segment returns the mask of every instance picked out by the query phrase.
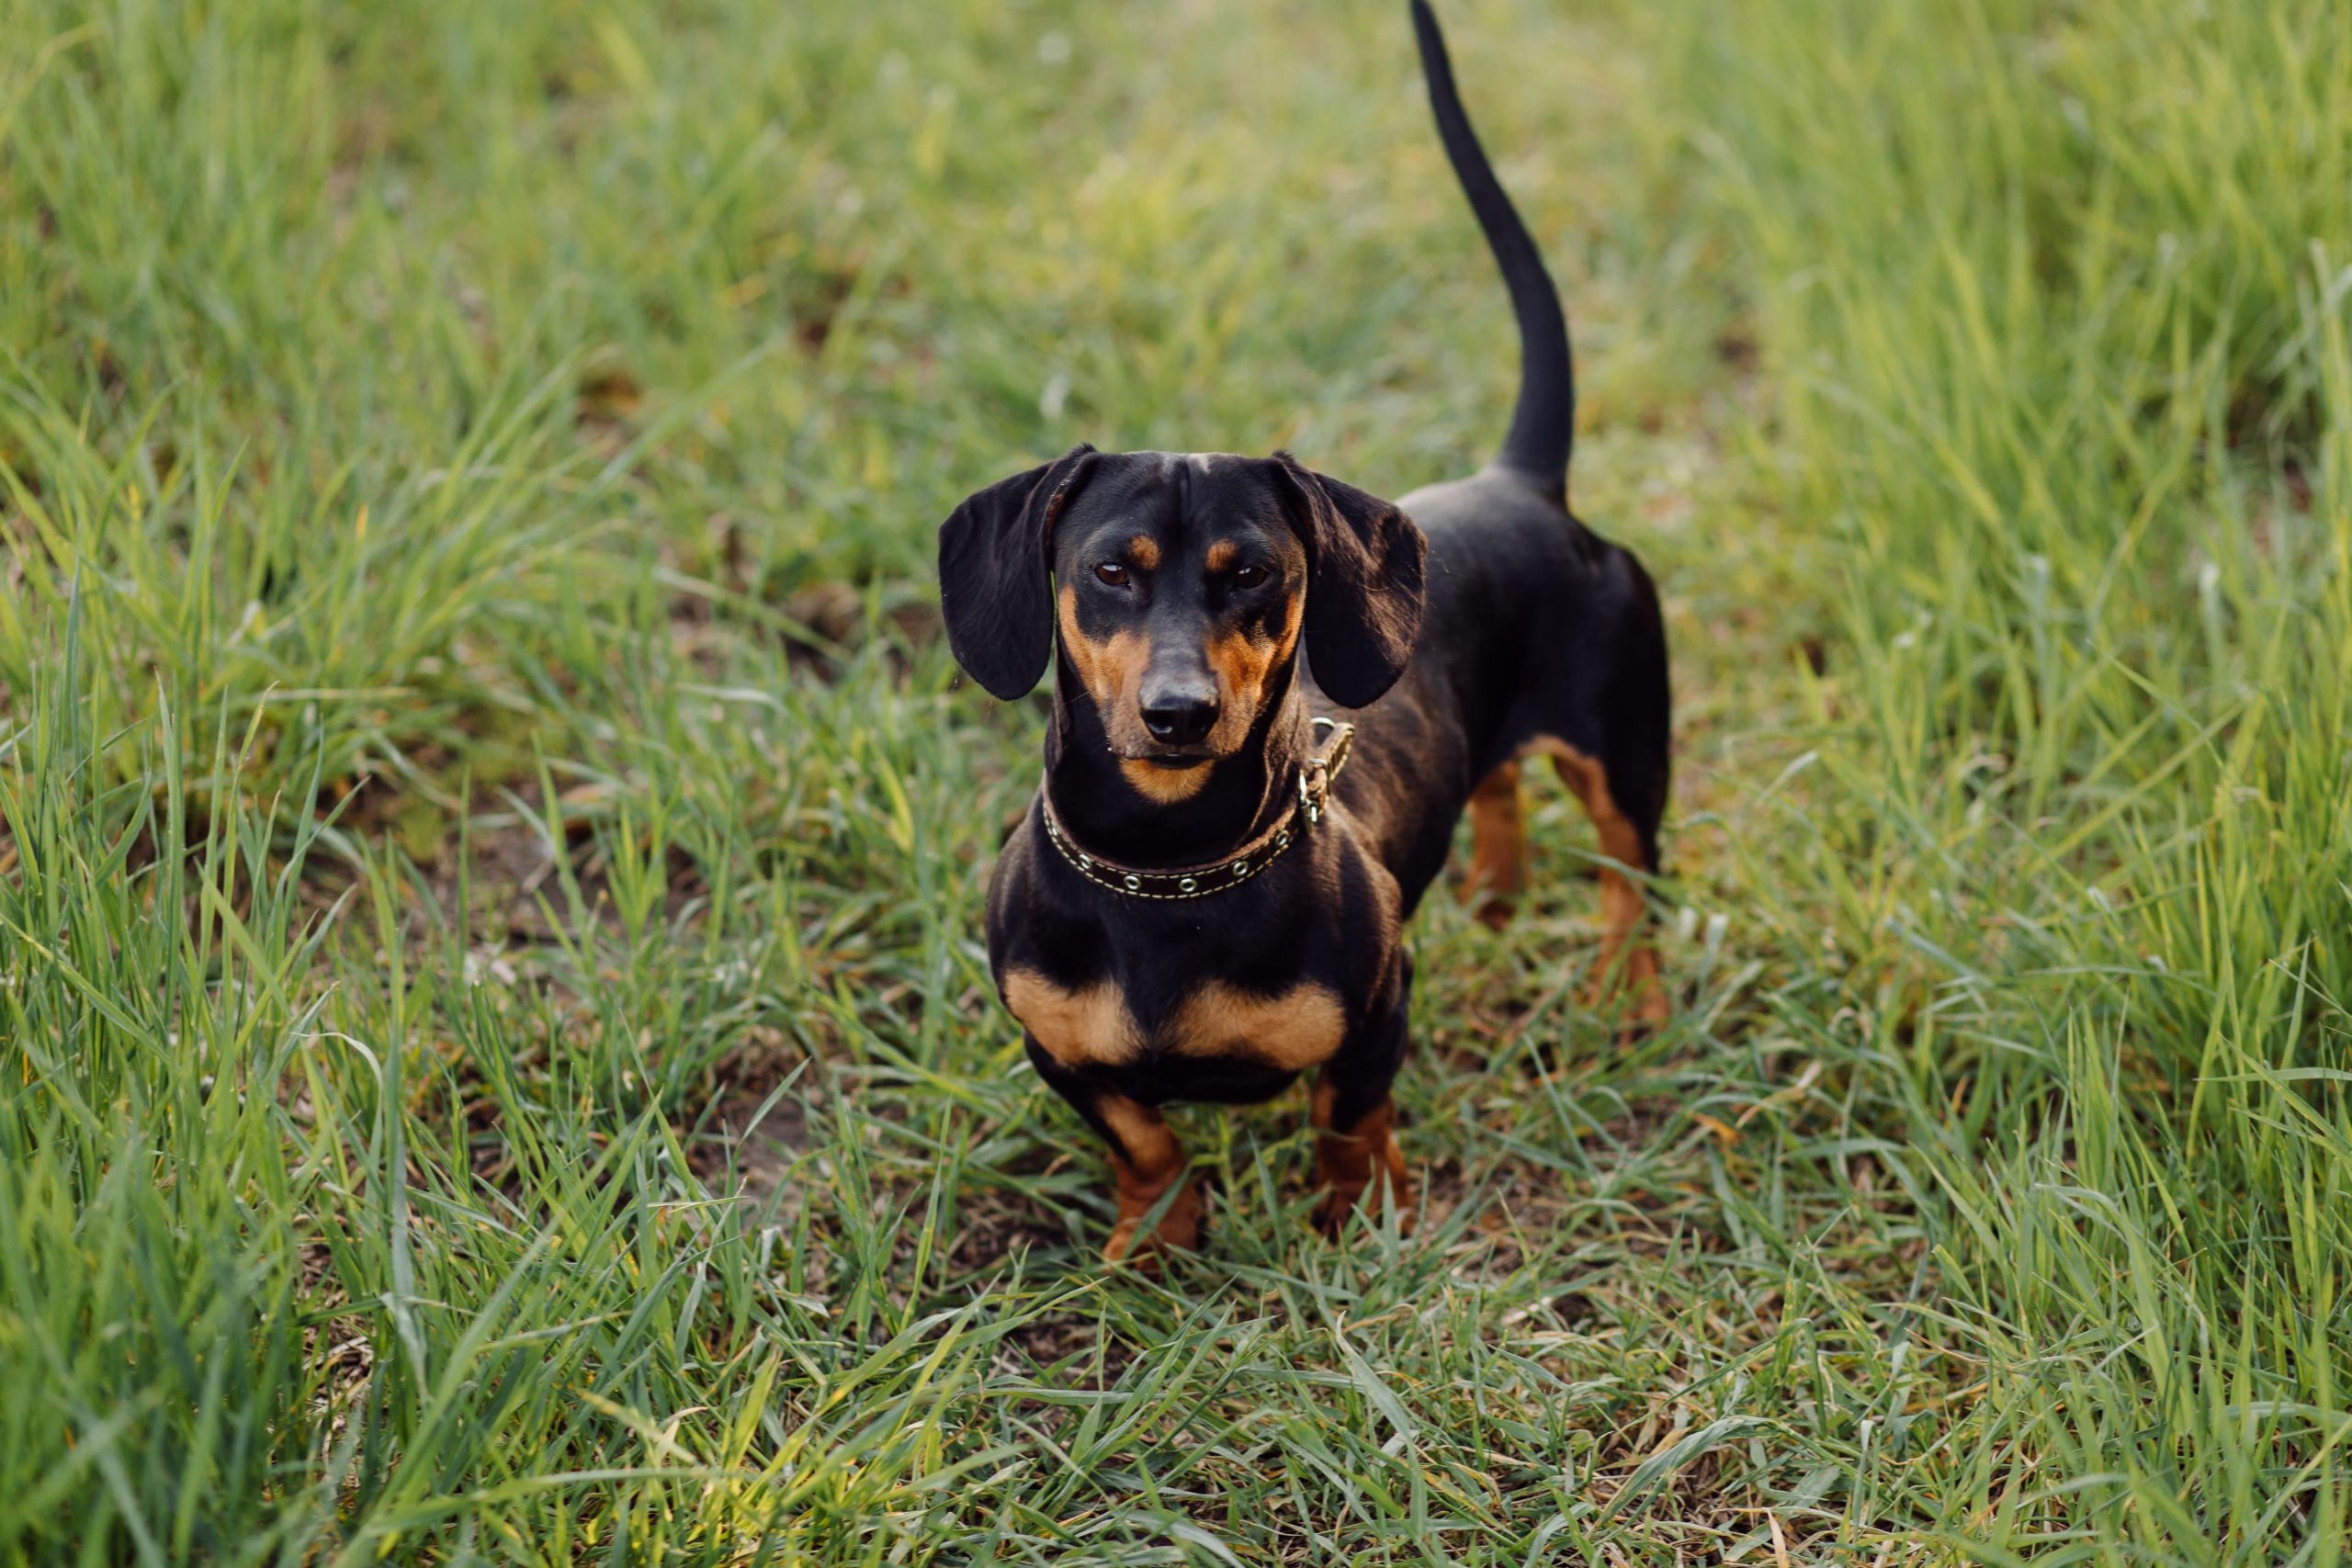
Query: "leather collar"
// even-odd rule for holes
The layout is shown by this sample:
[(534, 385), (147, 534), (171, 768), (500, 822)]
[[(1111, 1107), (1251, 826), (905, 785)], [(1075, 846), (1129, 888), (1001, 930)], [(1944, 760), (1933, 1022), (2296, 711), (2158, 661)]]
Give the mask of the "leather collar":
[(1256, 876), (1319, 823), (1326, 810), (1329, 787), (1348, 759), (1355, 728), (1354, 724), (1317, 716), (1311, 723), (1328, 738), (1299, 765), (1296, 776), (1297, 803), (1266, 829), (1214, 862), (1173, 869), (1147, 869), (1127, 866), (1082, 849), (1062, 826), (1047, 788), (1040, 787), (1040, 800), (1046, 836), (1068, 863), (1086, 880), (1125, 897), (1163, 900), (1178, 900), (1206, 897), (1236, 886)]

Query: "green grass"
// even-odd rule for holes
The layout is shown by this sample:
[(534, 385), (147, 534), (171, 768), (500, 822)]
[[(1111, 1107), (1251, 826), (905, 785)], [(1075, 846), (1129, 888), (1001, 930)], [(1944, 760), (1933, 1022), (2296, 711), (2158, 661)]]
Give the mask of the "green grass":
[(0, 1562), (2017, 1562), (2337, 1564), (2352, 1521), (2352, 13), (2324, 0), (1451, 4), (1471, 105), (1564, 282), (1585, 377), (1579, 509), (1647, 558), (1666, 587), (1680, 705), (1671, 877), (1656, 887), (1676, 1016), (1637, 1043), (1571, 1003), (1598, 944), (1588, 832), (1556, 790), (1536, 795), (1537, 899), (1498, 935), (1437, 898), (1417, 925), (1419, 1052), (1401, 1089), (1429, 1207), (1418, 1235), (1311, 1235), (1298, 1103), (1182, 1119), (1217, 1189), (1208, 1252), (1157, 1281), (1094, 1264), (1110, 1211), (1100, 1156), (1030, 1071), (987, 982), (978, 902), (998, 833), (1033, 788), (1041, 713), (959, 683), (937, 630), (931, 530), (963, 492), (1072, 443), (1299, 452), (1392, 495), (1484, 457), (1511, 388), (1507, 310), (1419, 105), (1402, 6), (608, 5), (0, 5)]

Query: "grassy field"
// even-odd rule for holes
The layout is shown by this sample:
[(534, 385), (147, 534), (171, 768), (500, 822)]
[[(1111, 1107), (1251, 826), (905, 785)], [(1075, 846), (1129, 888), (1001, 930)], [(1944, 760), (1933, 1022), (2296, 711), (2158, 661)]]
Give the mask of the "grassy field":
[(1299, 1102), (1182, 1122), (1217, 1190), (1207, 1252), (1157, 1281), (1095, 1265), (1110, 1207), (1100, 1154), (1030, 1070), (987, 981), (978, 901), (998, 834), (1034, 787), (1042, 709), (996, 706), (957, 676), (937, 628), (932, 530), (965, 491), (1071, 444), (1272, 450), (1391, 494), (1475, 464), (1498, 437), (1513, 378), (1505, 301), (1424, 118), (1401, 4), (575, 4), (0, 3), (0, 1562), (2018, 1562), (2336, 1564), (2352, 1522), (2352, 10), (2332, 0), (1449, 4), (1466, 96), (1564, 286), (1585, 378), (1578, 508), (1658, 573), (1676, 649), (1679, 781), (1657, 906), (1675, 1017), (1635, 1043), (1573, 1005), (1598, 941), (1589, 835), (1570, 801), (1535, 795), (1536, 901), (1499, 934), (1436, 899), (1417, 925), (1419, 1054), (1399, 1086), (1428, 1208), (1419, 1233), (1313, 1236)]

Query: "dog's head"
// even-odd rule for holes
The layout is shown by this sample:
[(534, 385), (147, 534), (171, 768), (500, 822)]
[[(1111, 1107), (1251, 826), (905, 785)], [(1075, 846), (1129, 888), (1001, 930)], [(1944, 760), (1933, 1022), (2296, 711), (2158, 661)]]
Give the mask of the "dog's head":
[(964, 669), (993, 695), (1009, 701), (1029, 692), (1045, 671), (1057, 634), (1069, 668), (1098, 711), (1112, 750), (1124, 761), (1181, 770), (1240, 750), (1303, 645), (1317, 684), (1339, 705), (1360, 708), (1385, 694), (1407, 666), (1421, 618), (1425, 542), (1418, 527), (1391, 503), (1304, 468), (1284, 453), (1268, 458), (1156, 453), (1102, 454), (1082, 446), (1057, 461), (1006, 479), (967, 498), (939, 531), (943, 609), (952, 649)]

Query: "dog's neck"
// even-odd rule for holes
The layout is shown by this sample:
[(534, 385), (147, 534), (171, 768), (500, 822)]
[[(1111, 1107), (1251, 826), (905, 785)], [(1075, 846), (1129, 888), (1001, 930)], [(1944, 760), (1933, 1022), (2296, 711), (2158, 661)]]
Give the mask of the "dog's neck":
[(1295, 678), (1296, 660), (1288, 660), (1268, 680), (1268, 700), (1244, 745), (1235, 755), (1197, 764), (1209, 773), (1196, 789), (1175, 799), (1186, 784), (1172, 776), (1157, 799), (1130, 781), (1127, 770), (1152, 764), (1124, 764), (1111, 749), (1101, 711), (1057, 650), (1053, 719), (1046, 739), (1045, 786), (1066, 832), (1093, 854), (1140, 869), (1193, 865), (1219, 859), (1295, 806), (1298, 766), (1311, 752), (1311, 726)]

